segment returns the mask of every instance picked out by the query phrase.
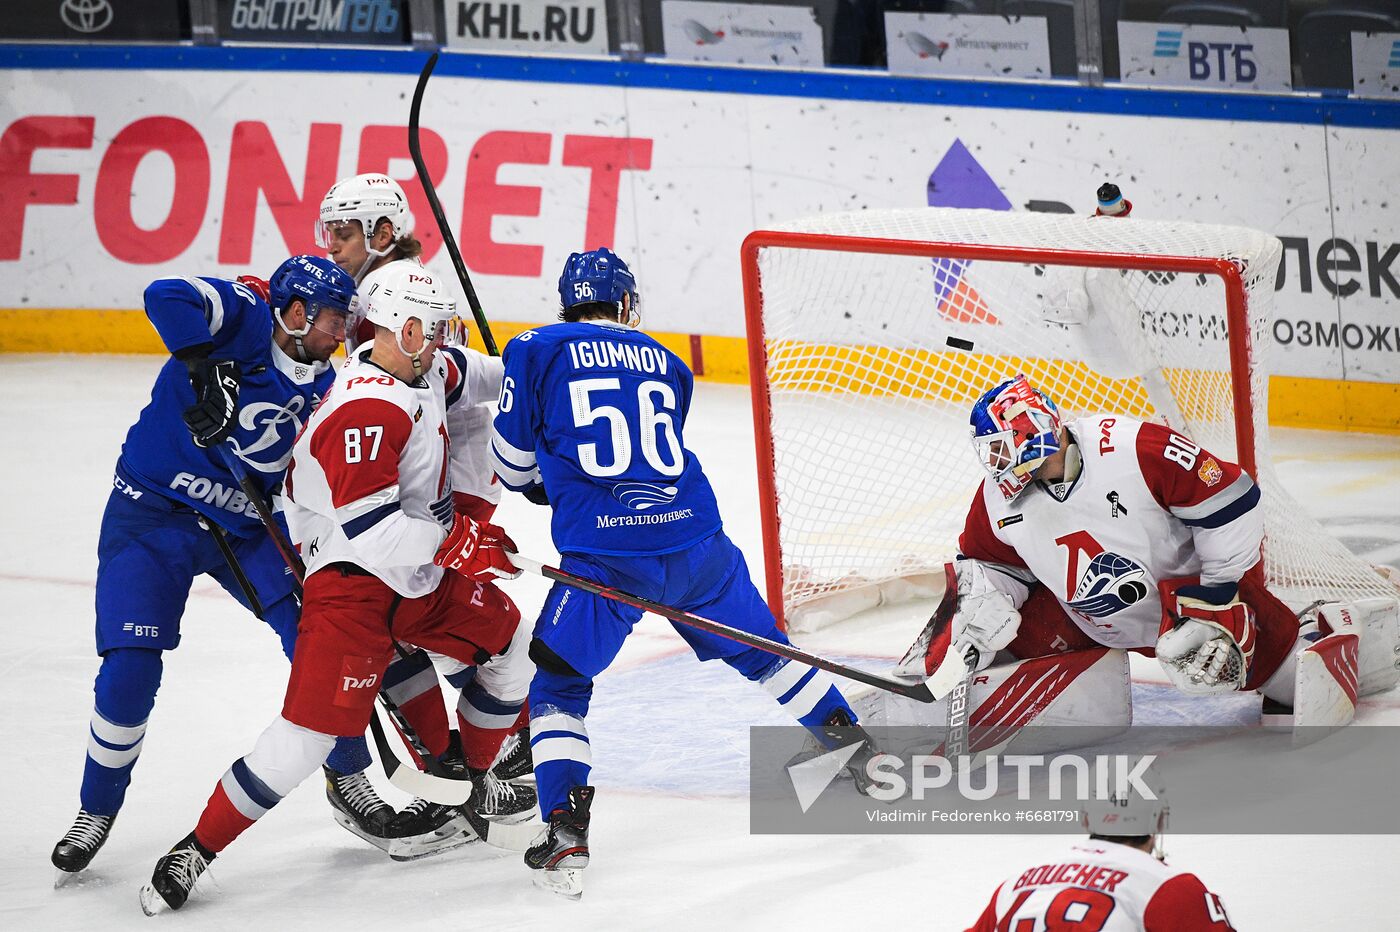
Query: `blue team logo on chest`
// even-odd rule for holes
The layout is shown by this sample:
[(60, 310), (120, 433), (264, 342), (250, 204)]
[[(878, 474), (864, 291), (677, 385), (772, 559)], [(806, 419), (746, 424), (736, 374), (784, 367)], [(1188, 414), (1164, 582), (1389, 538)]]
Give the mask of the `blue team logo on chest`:
[(1073, 598), (1069, 603), (1071, 608), (1087, 617), (1104, 617), (1112, 615), (1146, 598), (1149, 592), (1149, 582), (1145, 568), (1128, 557), (1106, 551), (1093, 556), (1076, 586)]

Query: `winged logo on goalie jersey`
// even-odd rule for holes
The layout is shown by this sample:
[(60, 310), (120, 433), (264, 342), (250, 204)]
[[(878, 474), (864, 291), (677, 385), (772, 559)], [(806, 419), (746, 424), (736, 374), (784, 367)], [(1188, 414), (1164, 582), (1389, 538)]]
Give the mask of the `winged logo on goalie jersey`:
[(1080, 614), (1094, 618), (1110, 616), (1144, 599), (1156, 587), (1144, 568), (1129, 557), (1110, 552), (1102, 552), (1091, 559), (1076, 587), (1069, 606)]

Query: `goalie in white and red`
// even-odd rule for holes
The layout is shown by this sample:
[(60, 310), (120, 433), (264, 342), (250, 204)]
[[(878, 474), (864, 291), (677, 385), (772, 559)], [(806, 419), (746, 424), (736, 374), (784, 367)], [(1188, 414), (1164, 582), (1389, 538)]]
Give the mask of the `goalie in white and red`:
[[(1299, 725), (1341, 725), (1352, 720), (1357, 694), (1393, 687), (1392, 637), (1366, 636), (1372, 614), (1394, 611), (1394, 604), (1322, 603), (1300, 618), (1262, 584), (1261, 548), (1264, 526), (1259, 487), (1238, 465), (1209, 452), (1168, 427), (1113, 414), (1063, 421), (1054, 401), (1019, 375), (985, 392), (973, 407), (972, 447), (988, 473), (969, 509), (944, 604), (900, 664), (903, 671), (930, 675), (940, 666), (950, 644), (977, 649), (979, 671), (1001, 658), (1003, 667), (1031, 658), (1055, 658), (1036, 667), (1064, 667), (1061, 689), (1103, 655), (1104, 646), (1157, 656), (1172, 684), (1186, 693), (1203, 694), (1259, 689)], [(1108, 677), (1127, 709), (1126, 676)], [(1038, 697), (1039, 708), (1055, 697)]]
[(1233, 929), (1222, 902), (1195, 874), (1174, 869), (1166, 864), (1162, 843), (1170, 811), (1161, 781), (1149, 774), (1145, 780), (1146, 794), (1130, 784), (1124, 792), (1087, 803), (1081, 820), (1090, 837), (1071, 846), (1063, 857), (1029, 867), (1000, 884), (982, 914), (966, 932), (1033, 929), (1071, 929), (1099, 932), (1229, 932)]

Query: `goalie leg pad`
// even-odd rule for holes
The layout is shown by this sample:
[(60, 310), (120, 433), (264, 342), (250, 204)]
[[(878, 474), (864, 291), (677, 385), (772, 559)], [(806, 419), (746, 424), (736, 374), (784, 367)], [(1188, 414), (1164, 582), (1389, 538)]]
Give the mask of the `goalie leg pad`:
[[(977, 752), (1013, 738), (1029, 725), (1070, 725), (1094, 729), (1095, 741), (1119, 733), (1131, 724), (1132, 714), (1128, 654), (1120, 649), (1097, 648), (994, 665), (974, 675), (967, 699), (972, 710), (969, 727), (970, 751)], [(928, 704), (881, 692), (877, 705), (867, 711), (865, 724), (900, 726), (915, 725), (942, 729), (948, 721), (947, 699)], [(1040, 753), (1067, 748), (1069, 744), (1046, 746), (1044, 742), (1059, 730), (1039, 730), (1035, 747), (1021, 739), (1009, 747), (1013, 753)], [(1082, 740), (1086, 732), (1076, 731), (1075, 736)]]
[(1333, 633), (1325, 636), (1300, 651), (1297, 658), (1294, 683), (1294, 728), (1339, 727), (1350, 723), (1354, 717), (1359, 680), (1358, 671), (1359, 638), (1353, 633)]
[(1316, 609), (1319, 630), (1324, 634), (1349, 632), (1358, 636), (1358, 696), (1365, 696), (1389, 690), (1400, 681), (1400, 603), (1388, 598), (1372, 598), (1346, 602), (1325, 603)]

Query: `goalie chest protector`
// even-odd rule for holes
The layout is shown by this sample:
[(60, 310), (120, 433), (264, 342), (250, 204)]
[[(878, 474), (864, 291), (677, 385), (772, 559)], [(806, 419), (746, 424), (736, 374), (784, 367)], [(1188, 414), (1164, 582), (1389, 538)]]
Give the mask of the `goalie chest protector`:
[(1033, 483), (1013, 502), (1007, 502), (995, 485), (984, 482), (980, 491), (982, 510), (975, 507), (960, 545), (965, 556), (1008, 563), (1007, 547), (1056, 596), (1074, 622), (1098, 643), (1119, 648), (1147, 647), (1156, 643), (1162, 614), (1157, 584), (1160, 580), (1200, 574), (1202, 568), (1189, 527), (1157, 501), (1144, 470), (1188, 470), (1197, 474), (1192, 480), (1224, 489), (1239, 471), (1164, 428), (1121, 416), (1094, 416), (1066, 424), (1082, 455), (1082, 472), (1062, 502), (1041, 483)]

